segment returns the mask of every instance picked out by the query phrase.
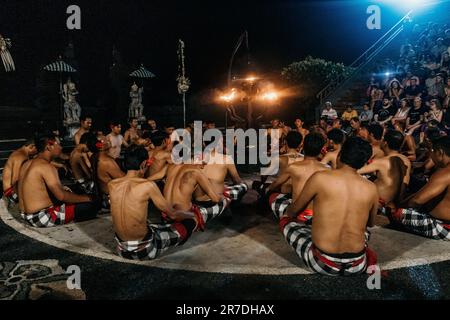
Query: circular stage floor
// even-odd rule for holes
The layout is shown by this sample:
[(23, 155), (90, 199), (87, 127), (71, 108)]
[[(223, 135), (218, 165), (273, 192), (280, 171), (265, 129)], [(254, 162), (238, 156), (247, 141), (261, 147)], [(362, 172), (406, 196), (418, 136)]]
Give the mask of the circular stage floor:
[[(152, 261), (131, 261), (123, 259), (116, 255), (114, 235), (110, 215), (105, 215), (90, 221), (57, 227), (40, 229), (31, 227), (23, 223), (14, 210), (8, 211), (1, 200), (0, 209), (0, 217), (8, 225), (17, 231), (31, 238), (62, 249), (98, 258), (121, 262), (161, 268), (185, 270), (202, 272), (277, 275), (307, 274), (311, 273), (285, 241), (274, 219), (268, 214), (258, 214), (254, 206), (243, 207), (233, 214), (231, 222), (227, 224), (221, 216), (207, 225), (206, 231), (196, 233), (182, 246), (170, 249), (159, 258)], [(414, 266), (450, 260), (450, 242), (433, 240), (381, 227), (373, 227), (370, 245), (378, 254), (378, 262), (383, 270)]]

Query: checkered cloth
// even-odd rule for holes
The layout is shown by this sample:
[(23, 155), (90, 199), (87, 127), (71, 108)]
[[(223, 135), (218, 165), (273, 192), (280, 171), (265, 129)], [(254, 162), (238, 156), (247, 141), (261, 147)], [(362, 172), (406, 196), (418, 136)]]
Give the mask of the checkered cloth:
[(226, 186), (224, 190), (224, 196), (232, 200), (238, 200), (247, 192), (248, 188), (248, 187), (245, 183), (241, 183), (241, 184), (229, 186)]
[(6, 190), (5, 190), (3, 194), (6, 200), (8, 209), (12, 207), (19, 202), (18, 196), (13, 187), (11, 187)]
[(450, 222), (445, 222), (441, 220), (435, 218), (429, 214), (425, 213), (421, 213), (413, 209), (409, 208), (407, 209), (399, 209), (391, 214), (390, 218), (395, 222), (399, 223), (408, 230), (414, 233), (430, 238), (440, 240), (450, 240)]
[[(192, 219), (187, 219), (180, 222), (169, 223), (165, 224), (148, 224), (149, 231), (146, 237), (140, 241), (122, 241), (116, 234), (117, 248), (118, 254), (123, 258), (135, 260), (145, 260), (154, 259), (169, 248), (181, 245), (189, 238), (196, 227), (196, 222)], [(198, 221), (198, 228), (202, 230), (207, 222), (220, 215), (231, 202), (229, 198), (224, 198), (218, 203), (209, 207), (201, 207), (194, 204), (191, 210), (195, 213)]]
[(74, 219), (75, 205), (71, 204), (63, 204), (59, 206), (54, 206), (44, 209), (43, 209), (36, 213), (30, 214), (21, 213), (21, 217), (32, 226), (40, 228), (57, 226), (67, 224), (73, 221)]
[[(287, 208), (292, 202), (291, 196), (290, 194), (274, 193), (269, 196), (269, 204), (276, 218), (279, 219), (283, 216)], [(302, 222), (311, 223), (313, 215), (313, 211), (309, 209), (306, 210), (297, 214), (297, 219)]]
[(347, 276), (362, 273), (366, 271), (368, 266), (376, 264), (376, 255), (367, 246), (368, 240), (370, 236), (368, 232), (365, 234), (366, 246), (364, 250), (357, 254), (331, 255), (323, 252), (316, 248), (312, 241), (311, 232), (311, 227), (304, 224), (293, 219), (285, 218), (280, 221), (280, 227), (289, 245), (293, 247), (297, 254), (309, 268), (316, 272), (324, 275), (335, 276), (342, 275)]
[(118, 254), (125, 259), (136, 260), (149, 260), (157, 258), (162, 253), (171, 247), (175, 247), (183, 244), (190, 236), (195, 226), (195, 221), (192, 219), (188, 219), (181, 222), (176, 222), (172, 224), (149, 224), (148, 227), (149, 231), (144, 239), (139, 241), (121, 241), (116, 234), (117, 250)]

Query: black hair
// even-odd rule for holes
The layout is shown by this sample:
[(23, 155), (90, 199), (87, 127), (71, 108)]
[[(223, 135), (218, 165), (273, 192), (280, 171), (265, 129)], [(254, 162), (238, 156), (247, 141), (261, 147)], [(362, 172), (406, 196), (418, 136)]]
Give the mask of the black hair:
[(144, 161), (148, 160), (149, 156), (147, 151), (143, 146), (137, 145), (131, 145), (126, 151), (124, 161), (124, 166), (127, 171), (130, 170), (139, 170), (141, 165)]
[(360, 121), (359, 117), (353, 117), (352, 116), (351, 121), (357, 122), (361, 122)]
[(114, 127), (117, 126), (121, 125), (120, 121), (118, 120), (112, 120), (110, 123), (110, 125)]
[(349, 137), (344, 143), (341, 149), (340, 156), (340, 161), (345, 164), (357, 170), (363, 167), (372, 156), (372, 147), (369, 142), (359, 137)]
[(435, 127), (430, 127), (425, 130), (425, 135), (428, 139), (432, 143), (441, 137), (441, 134), (439, 128)]
[(36, 139), (36, 147), (38, 151), (39, 152), (43, 152), (49, 143), (49, 141), (55, 141), (56, 137), (53, 133), (48, 133), (44, 134), (39, 134)]
[(134, 120), (138, 120), (137, 119), (136, 117), (132, 117), (129, 119), (129, 123), (130, 123)]
[(327, 135), (328, 139), (333, 141), (336, 144), (341, 144), (344, 142), (345, 136), (342, 130), (336, 129), (337, 128), (330, 130)]
[(152, 142), (154, 146), (161, 146), (164, 142), (167, 139), (171, 137), (168, 134), (162, 133), (151, 138)]
[(94, 153), (98, 153), (99, 150), (98, 149), (96, 145), (99, 141), (94, 133), (90, 132), (87, 132), (83, 134), (80, 139), (80, 143), (82, 143), (86, 144), (87, 147), (90, 152)]
[(80, 117), (80, 121), (86, 121), (88, 118), (92, 120), (93, 119), (91, 115), (87, 114), (82, 114)]
[(34, 137), (28, 137), (25, 142), (24, 145), (25, 146), (34, 145), (36, 144), (35, 139)]
[(389, 148), (389, 149), (393, 150), (398, 151), (400, 150), (403, 144), (404, 140), (404, 135), (400, 132), (396, 130), (388, 129), (390, 130), (387, 130), (384, 136), (384, 140), (387, 144)]
[(297, 131), (289, 131), (286, 136), (286, 142), (289, 148), (298, 148), (302, 142), (303, 141), (303, 137), (302, 134)]
[(438, 138), (433, 141), (433, 149), (437, 150), (441, 150), (445, 153), (444, 154), (450, 157), (450, 137), (448, 136), (443, 136)]
[(316, 157), (320, 155), (322, 149), (326, 142), (325, 139), (322, 134), (315, 132), (314, 132), (307, 134), (304, 140), (304, 147), (303, 145), (304, 155), (307, 156), (312, 157)]
[(370, 135), (371, 133), (376, 140), (381, 140), (383, 136), (384, 128), (379, 124), (376, 123), (369, 125), (368, 129)]

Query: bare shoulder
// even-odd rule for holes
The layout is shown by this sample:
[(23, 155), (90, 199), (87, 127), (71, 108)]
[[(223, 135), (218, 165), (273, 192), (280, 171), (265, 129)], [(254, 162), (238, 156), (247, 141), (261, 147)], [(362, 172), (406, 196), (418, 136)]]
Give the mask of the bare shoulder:
[(450, 165), (446, 167), (439, 170), (431, 176), (434, 181), (440, 181), (438, 182), (446, 183), (450, 185)]

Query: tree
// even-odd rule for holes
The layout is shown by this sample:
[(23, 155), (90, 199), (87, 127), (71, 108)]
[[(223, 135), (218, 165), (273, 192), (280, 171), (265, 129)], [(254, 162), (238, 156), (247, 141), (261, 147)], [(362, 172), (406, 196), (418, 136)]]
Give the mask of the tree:
[[(316, 97), (317, 93), (332, 81), (341, 77), (345, 77), (351, 73), (352, 69), (342, 63), (338, 63), (308, 56), (305, 59), (297, 62), (293, 62), (282, 70), (282, 77), (291, 84), (296, 86), (301, 94), (300, 94), (299, 98), (301, 105), (307, 109), (307, 111), (313, 112), (313, 107), (318, 106), (318, 101)], [(306, 116), (309, 118), (315, 117), (310, 113)]]

